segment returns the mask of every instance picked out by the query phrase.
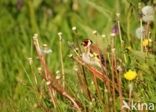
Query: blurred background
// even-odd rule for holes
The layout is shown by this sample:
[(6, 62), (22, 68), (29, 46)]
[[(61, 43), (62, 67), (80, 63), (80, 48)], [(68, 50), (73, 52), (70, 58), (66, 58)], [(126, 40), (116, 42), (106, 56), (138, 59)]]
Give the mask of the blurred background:
[[(49, 68), (55, 72), (60, 69), (60, 65), (58, 61), (59, 54), (58, 51), (58, 37), (57, 33), (62, 31), (63, 35), (63, 44), (64, 48), (63, 52), (65, 71), (70, 77), (67, 77), (68, 82), (70, 83), (73, 76), (71, 71), (71, 67), (72, 63), (67, 56), (70, 52), (70, 51), (66, 43), (73, 40), (72, 27), (76, 26), (80, 33), (80, 40), (86, 37), (92, 33), (92, 31), (97, 30), (101, 34), (110, 34), (113, 25), (115, 20), (115, 15), (117, 11), (121, 13), (122, 22), (121, 20), (123, 30), (125, 30), (127, 21), (126, 16), (127, 12), (132, 11), (131, 16), (131, 20), (129, 20), (131, 25), (130, 30), (132, 34), (135, 33), (135, 28), (139, 25), (138, 20), (138, 3), (140, 0), (90, 0), (0, 0), (0, 111), (3, 112), (19, 112), (42, 111), (35, 108), (35, 93), (31, 87), (30, 89), (30, 83), (28, 79), (29, 75), (31, 79), (31, 71), (28, 62), (27, 58), (31, 57), (36, 60), (33, 48), (32, 42), (32, 38), (35, 32), (39, 34), (39, 40), (43, 43), (48, 44), (48, 47), (52, 49), (52, 53), (48, 58), (48, 62)], [(128, 7), (130, 3), (134, 7), (132, 8)], [(145, 3), (149, 1), (144, 1)], [(70, 84), (74, 85), (73, 83)]]

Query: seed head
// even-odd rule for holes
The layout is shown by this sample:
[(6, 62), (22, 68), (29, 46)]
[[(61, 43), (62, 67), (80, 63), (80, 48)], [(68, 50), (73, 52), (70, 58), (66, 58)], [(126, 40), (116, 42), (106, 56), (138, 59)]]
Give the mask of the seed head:
[(35, 40), (38, 38), (38, 34), (36, 32), (33, 37), (34, 41)]
[(28, 60), (29, 64), (32, 65), (33, 61), (31, 57), (29, 57)]
[(74, 31), (78, 30), (77, 29), (76, 26), (72, 27), (73, 32)]
[(37, 68), (39, 73), (41, 74), (42, 73), (42, 69), (43, 68), (39, 67)]
[(119, 18), (120, 17), (120, 13), (116, 13), (116, 16)]
[(58, 34), (60, 42), (62, 39), (62, 32), (60, 32)]
[(144, 33), (145, 31), (144, 27), (139, 27), (138, 29), (137, 27), (135, 34), (136, 32), (136, 37), (139, 39), (144, 38)]
[(50, 79), (49, 81), (46, 82), (47, 85), (50, 85), (51, 83)]
[(71, 58), (73, 57), (73, 54), (69, 54), (68, 57)]
[(102, 34), (101, 37), (104, 38), (107, 36), (104, 34)]
[(92, 33), (95, 35), (97, 35), (97, 31), (95, 29)]

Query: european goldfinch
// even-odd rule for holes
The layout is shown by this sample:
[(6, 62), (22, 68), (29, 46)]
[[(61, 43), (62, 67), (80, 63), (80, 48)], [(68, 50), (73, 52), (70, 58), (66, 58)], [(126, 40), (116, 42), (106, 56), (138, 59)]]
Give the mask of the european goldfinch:
[(84, 53), (83, 51), (82, 57), (83, 61), (87, 63), (87, 64), (91, 64), (96, 65), (100, 67), (104, 64), (104, 58), (100, 50), (97, 46), (97, 45), (93, 43), (90, 39), (87, 39), (83, 40), (81, 44), (84, 48)]

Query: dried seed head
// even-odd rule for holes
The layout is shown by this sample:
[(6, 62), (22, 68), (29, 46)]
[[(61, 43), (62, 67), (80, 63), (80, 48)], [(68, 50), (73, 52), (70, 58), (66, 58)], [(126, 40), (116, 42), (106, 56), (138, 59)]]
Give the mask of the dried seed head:
[(144, 38), (144, 33), (145, 31), (144, 27), (139, 27), (138, 29), (137, 27), (135, 34), (136, 32), (136, 37), (139, 39)]
[(40, 49), (40, 48), (38, 40), (38, 34), (34, 34), (33, 39), (34, 44), (36, 47), (38, 52)]
[(73, 57), (73, 54), (69, 54), (68, 57), (71, 58)]
[(79, 49), (79, 48), (76, 47), (74, 50), (76, 50), (74, 51), (78, 53)]
[(92, 98), (92, 102), (96, 101), (95, 100), (95, 98)]
[(111, 103), (113, 101), (112, 97), (110, 97), (109, 100)]
[(42, 69), (43, 68), (39, 67), (37, 68), (39, 73), (41, 74), (42, 73)]
[(43, 44), (43, 47), (46, 48), (47, 48), (47, 44)]
[(78, 11), (79, 9), (79, 5), (78, 0), (74, 0), (72, 5), (72, 9), (75, 11)]
[(91, 102), (89, 102), (89, 105), (92, 106), (94, 104)]
[(116, 16), (119, 18), (120, 17), (120, 13), (116, 13)]
[(56, 73), (56, 77), (55, 77), (57, 80), (61, 78), (61, 75), (59, 70), (57, 70)]
[(61, 75), (56, 75), (56, 77), (54, 77), (58, 80), (61, 79)]
[(104, 38), (107, 36), (104, 34), (102, 34), (101, 37)]
[(62, 39), (62, 32), (60, 32), (58, 34), (60, 42)]
[(142, 8), (142, 12), (144, 16), (147, 16), (154, 15), (154, 8), (151, 6), (146, 6)]
[(57, 69), (56, 74), (60, 74), (60, 71), (58, 70)]
[(76, 71), (78, 71), (78, 67), (76, 66), (73, 67), (74, 71), (78, 72)]
[(142, 5), (142, 3), (140, 1), (138, 4), (138, 8), (141, 9)]
[(142, 16), (143, 14), (142, 19), (145, 23), (146, 22), (150, 22), (154, 21), (154, 10), (153, 6), (146, 6), (144, 7), (143, 7), (141, 11), (142, 11)]
[(28, 61), (30, 65), (32, 65), (33, 61), (31, 57), (27, 59), (29, 60)]
[(117, 71), (120, 73), (124, 70), (122, 68), (119, 64), (117, 67)]
[(77, 29), (76, 26), (72, 27), (73, 32), (74, 31), (78, 30)]
[(97, 35), (97, 31), (95, 29), (92, 33), (95, 35)]
[(115, 53), (115, 48), (113, 48), (111, 49), (112, 53)]
[(108, 91), (106, 87), (104, 91), (106, 94)]
[(47, 85), (50, 85), (51, 83), (50, 79), (49, 81), (46, 82)]
[(58, 36), (62, 36), (62, 32), (60, 32), (59, 31)]
[(33, 38), (35, 41), (38, 37), (38, 34), (36, 34), (38, 33), (34, 34)]
[(43, 55), (47, 54), (52, 53), (52, 50), (49, 48), (48, 48), (47, 44), (43, 44), (43, 48), (40, 49), (40, 51)]

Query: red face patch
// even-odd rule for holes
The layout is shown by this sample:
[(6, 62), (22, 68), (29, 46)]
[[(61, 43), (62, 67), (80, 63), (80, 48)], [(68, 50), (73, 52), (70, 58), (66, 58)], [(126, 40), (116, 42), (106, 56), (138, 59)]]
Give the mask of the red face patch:
[(92, 43), (92, 41), (88, 39), (86, 39), (82, 41), (81, 45), (84, 45), (82, 46), (87, 47), (90, 42)]

